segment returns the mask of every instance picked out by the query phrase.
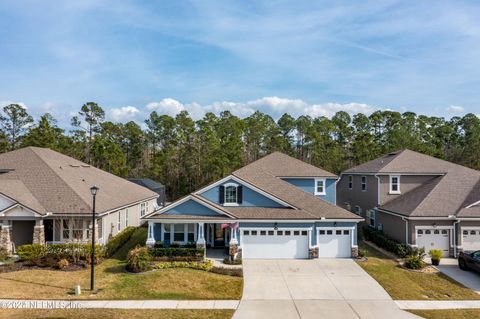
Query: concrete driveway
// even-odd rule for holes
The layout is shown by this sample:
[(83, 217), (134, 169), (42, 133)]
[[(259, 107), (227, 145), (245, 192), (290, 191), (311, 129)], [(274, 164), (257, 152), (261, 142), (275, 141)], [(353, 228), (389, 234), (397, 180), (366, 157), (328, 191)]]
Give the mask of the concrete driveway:
[(480, 294), (480, 274), (473, 271), (464, 271), (459, 268), (457, 259), (449, 258), (445, 258), (441, 260), (441, 264), (437, 268), (444, 274), (458, 282)]
[(313, 260), (244, 260), (244, 288), (243, 297), (233, 319), (272, 318), (296, 319), (301, 318), (341, 318), (345, 319), (372, 318), (420, 318), (417, 316), (400, 310), (383, 288), (351, 259), (317, 259)]

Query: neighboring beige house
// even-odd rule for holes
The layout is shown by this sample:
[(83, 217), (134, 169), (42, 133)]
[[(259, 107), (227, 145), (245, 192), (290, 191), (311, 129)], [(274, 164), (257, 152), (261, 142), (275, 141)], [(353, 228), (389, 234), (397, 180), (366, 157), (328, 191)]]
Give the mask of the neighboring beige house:
[(343, 172), (337, 186), (337, 204), (364, 217), (370, 226), (383, 231), (392, 237), (406, 244), (425, 248), (427, 252), (432, 249), (441, 249), (448, 255), (456, 256), (460, 250), (480, 250), (480, 171), (472, 169), (409, 150), (404, 150), (387, 154), (379, 158), (349, 169)]
[(0, 155), (0, 246), (11, 252), (20, 245), (32, 243), (86, 242), (90, 237), (92, 210), (92, 197), (90, 189), (95, 184), (99, 189), (96, 199), (97, 233), (96, 238), (99, 243), (106, 243), (108, 239), (128, 226), (140, 226), (141, 217), (157, 209), (156, 198), (160, 195), (148, 189), (82, 162), (49, 149), (33, 147), (28, 147)]

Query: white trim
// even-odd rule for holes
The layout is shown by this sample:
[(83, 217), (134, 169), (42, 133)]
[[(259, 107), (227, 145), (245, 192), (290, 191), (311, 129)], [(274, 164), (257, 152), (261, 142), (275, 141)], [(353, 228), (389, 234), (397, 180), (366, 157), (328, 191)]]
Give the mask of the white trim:
[(95, 214), (98, 216), (101, 216), (110, 214), (128, 207), (135, 206), (143, 202), (148, 201), (155, 199), (159, 197), (159, 195), (156, 196), (152, 197), (151, 197), (134, 202), (129, 204), (125, 205), (112, 209), (103, 212), (99, 212)]
[(351, 247), (357, 247), (357, 245), (354, 245), (354, 241), (355, 229), (357, 227), (348, 227), (344, 226), (332, 227), (319, 227), (317, 226), (315, 230), (316, 234), (317, 243), (317, 247), (319, 247), (319, 235), (320, 237), (319, 231), (322, 230), (350, 230), (351, 243)]
[[(326, 179), (324, 178), (318, 178), (314, 179), (314, 195), (326, 195)], [(323, 192), (318, 192), (318, 188), (317, 183), (321, 181), (323, 183), (322, 188), (323, 188)]]
[(15, 216), (15, 214), (11, 215), (9, 215), (9, 211), (10, 211), (15, 208), (19, 207), (23, 210), (25, 210), (33, 215), (32, 217), (34, 217), (39, 218), (44, 216), (29, 208), (17, 202), (12, 205), (7, 207), (2, 211), (0, 213), (0, 217), (30, 217), (28, 216)]
[[(238, 206), (238, 187), (241, 186), (236, 183), (230, 183), (232, 182), (221, 185), (221, 186), (225, 187), (224, 188), (223, 204), (220, 205), (227, 206)], [(234, 188), (235, 190), (235, 200), (233, 201), (227, 202), (227, 188)]]
[[(353, 190), (354, 182), (354, 180), (353, 175), (349, 174), (347, 177), (347, 186), (348, 190)], [(350, 184), (351, 182), (351, 187), (350, 188)], [(351, 178), (351, 181), (350, 180)]]
[(314, 179), (318, 178), (333, 179), (339, 179), (339, 177), (337, 176), (325, 176), (320, 175), (316, 176), (274, 176), (281, 179)]
[(431, 173), (423, 173), (403, 172), (342, 172), (339, 176), (346, 175), (374, 175), (372, 176), (377, 175), (386, 176), (390, 175), (401, 176), (403, 175), (408, 176), (433, 176), (446, 175), (446, 173), (445, 172)]
[(374, 176), (377, 180), (377, 206), (380, 205), (381, 199), (381, 180), (379, 175), (375, 174)]
[(248, 187), (266, 197), (284, 206), (290, 207), (294, 209), (298, 210), (298, 208), (262, 190), (253, 185), (248, 182), (241, 179), (233, 175), (229, 175), (225, 177), (216, 182), (205, 187), (193, 193), (193, 194), (198, 195), (200, 195), (206, 191), (212, 188), (220, 185), (231, 179), (235, 181), (244, 186)]
[[(437, 217), (433, 216), (419, 217), (408, 217), (410, 216), (403, 215), (389, 211), (376, 207), (372, 208), (376, 210), (378, 210), (377, 211), (391, 215), (402, 218), (405, 218), (409, 220), (433, 220), (431, 221), (440, 220), (448, 220), (452, 221), (459, 220), (463, 220), (465, 219), (453, 217), (441, 217), (443, 216)], [(480, 221), (480, 218), (476, 219)], [(469, 220), (473, 220), (475, 219), (471, 219)]]
[(466, 208), (470, 208), (474, 206), (476, 206), (480, 204), (480, 201), (476, 201), (478, 202), (475, 202), (465, 207)]
[[(343, 222), (351, 222), (358, 223), (364, 220), (363, 218), (359, 219), (328, 219), (322, 220), (318, 219), (312, 220), (291, 220), (259, 219), (234, 219), (233, 222), (248, 222), (269, 223), (273, 223), (277, 222), (278, 224), (285, 223), (320, 223)], [(168, 219), (154, 218), (150, 218), (145, 221), (152, 221), (158, 223), (195, 223), (202, 222), (210, 224), (232, 223), (232, 219), (217, 219), (213, 220), (203, 219)]]
[[(392, 194), (396, 195), (401, 194), (401, 188), (400, 175), (389, 175), (389, 194)], [(397, 178), (397, 190), (392, 190), (392, 182), (393, 178)]]
[(262, 226), (260, 227), (248, 226), (246, 227), (240, 227), (238, 228), (242, 231), (247, 230), (247, 231), (252, 230), (279, 230), (283, 231), (288, 230), (301, 231), (310, 230), (313, 228), (311, 227), (277, 227), (277, 229), (274, 229), (274, 227), (268, 227)]

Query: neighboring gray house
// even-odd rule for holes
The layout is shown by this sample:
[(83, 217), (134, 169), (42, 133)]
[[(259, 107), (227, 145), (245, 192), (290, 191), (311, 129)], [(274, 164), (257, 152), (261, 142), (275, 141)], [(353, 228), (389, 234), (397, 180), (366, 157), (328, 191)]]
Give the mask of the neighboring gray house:
[(480, 172), (462, 166), (409, 150), (390, 153), (379, 158), (349, 169), (343, 172), (337, 186), (337, 204), (364, 217), (369, 225), (383, 231), (395, 239), (412, 246), (424, 247), (427, 252), (431, 249), (441, 249), (448, 255), (456, 256), (460, 250), (480, 250)]
[(98, 242), (105, 243), (109, 238), (128, 226), (138, 226), (141, 222), (140, 218), (156, 209), (156, 201), (158, 194), (126, 180), (82, 162), (49, 149), (33, 147), (27, 147), (0, 155), (0, 221), (1, 225), (0, 246), (11, 252), (17, 246), (30, 243), (61, 242), (84, 242), (90, 238), (92, 207), (92, 196), (89, 188), (95, 185), (100, 188), (96, 200), (97, 224), (96, 229)]
[(227, 249), (232, 256), (240, 252), (245, 259), (315, 258), (348, 257), (357, 256), (357, 223), (364, 219), (335, 205), (337, 176), (319, 168), (281, 153), (275, 152), (233, 172), (229, 175), (143, 218), (149, 222), (147, 245), (152, 245), (161, 240), (166, 246), (173, 242), (184, 244), (194, 242), (200, 247)]

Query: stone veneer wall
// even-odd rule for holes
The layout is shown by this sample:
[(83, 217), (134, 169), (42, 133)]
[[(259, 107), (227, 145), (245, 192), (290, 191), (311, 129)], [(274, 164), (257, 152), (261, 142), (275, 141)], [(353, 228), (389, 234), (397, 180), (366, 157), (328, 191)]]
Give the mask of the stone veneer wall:
[(36, 244), (45, 245), (45, 230), (44, 225), (36, 225), (35, 227), (34, 225), (33, 240), (33, 244)]
[(0, 235), (0, 248), (5, 249), (8, 255), (11, 255), (13, 251), (12, 242), (11, 240), (12, 236), (12, 231), (11, 226), (7, 225), (3, 225), (1, 226)]
[(358, 258), (358, 247), (352, 247), (351, 250), (351, 257), (354, 258)]

